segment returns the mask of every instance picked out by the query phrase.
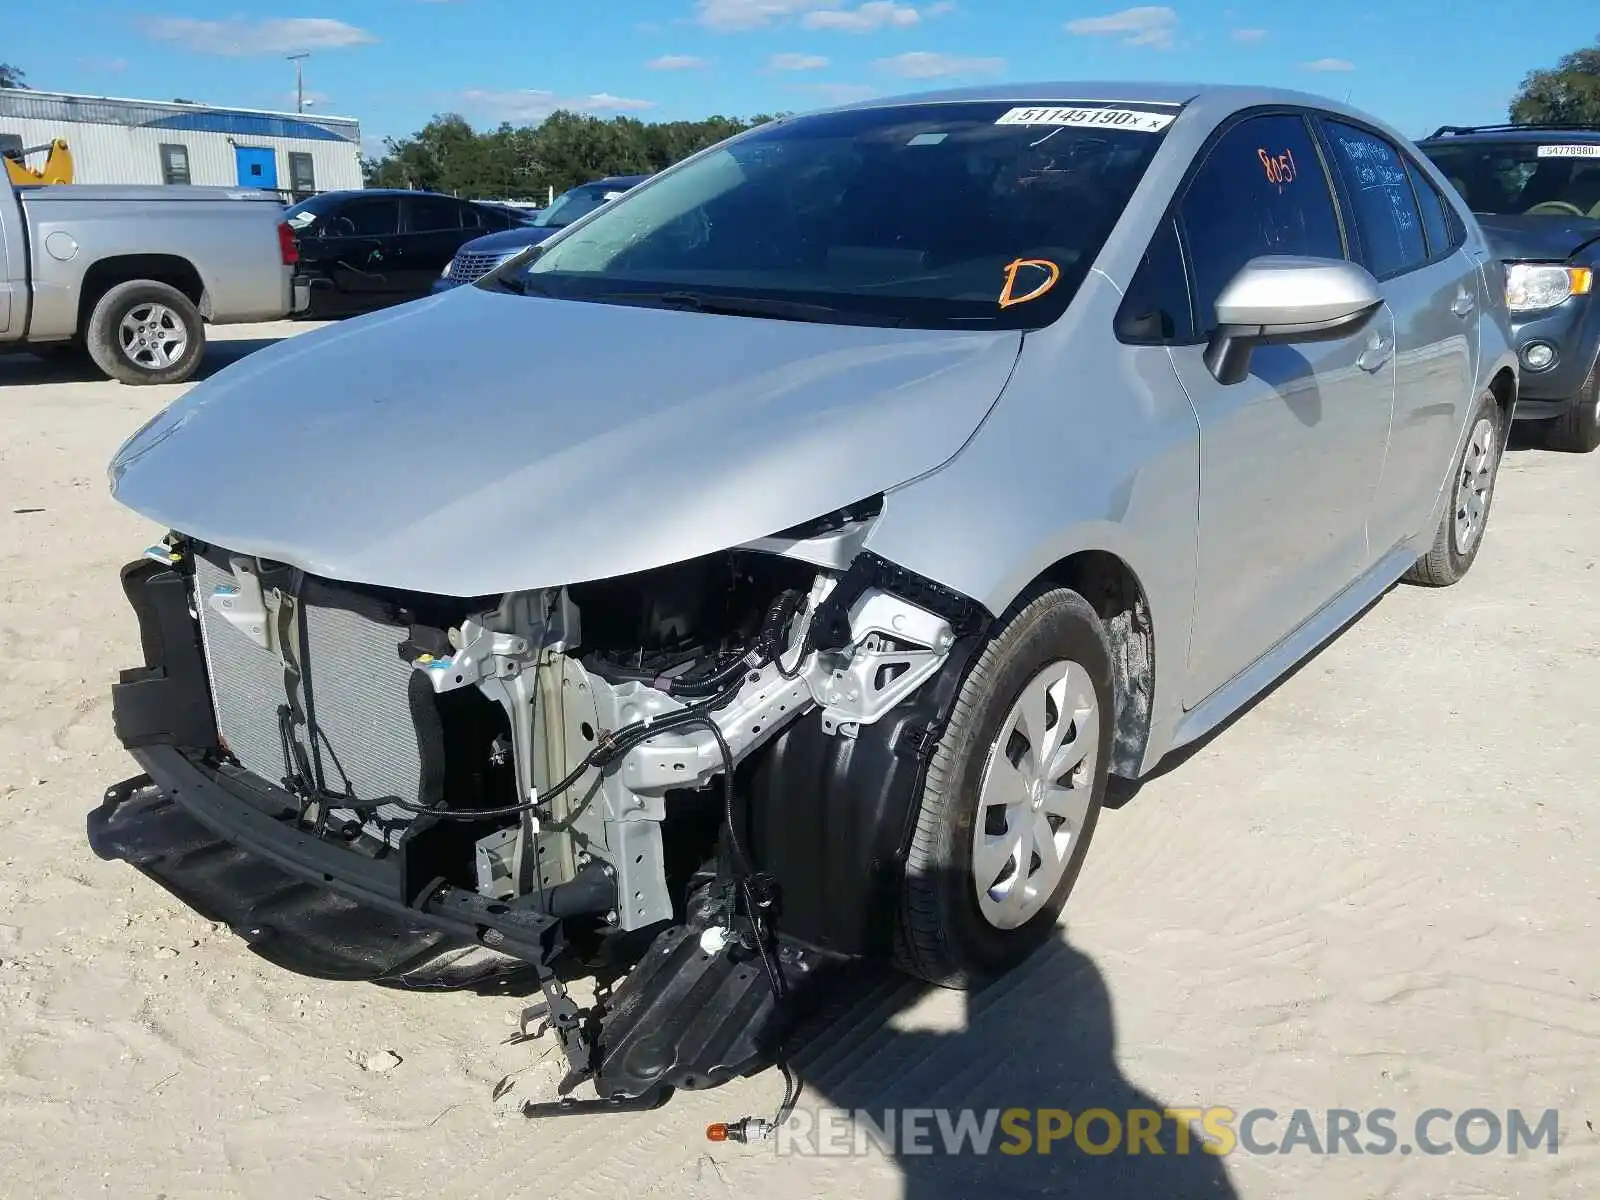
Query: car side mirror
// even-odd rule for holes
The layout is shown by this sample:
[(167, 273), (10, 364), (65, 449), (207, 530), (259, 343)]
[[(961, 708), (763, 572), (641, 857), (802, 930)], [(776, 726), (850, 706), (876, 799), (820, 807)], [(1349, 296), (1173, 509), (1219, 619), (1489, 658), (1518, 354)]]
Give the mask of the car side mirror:
[(1253, 348), (1262, 344), (1306, 343), (1339, 340), (1360, 332), (1384, 302), (1375, 279), (1362, 267), (1349, 261), (1295, 256), (1263, 256), (1248, 261), (1224, 288), (1216, 301), (1216, 325), (1205, 351), (1205, 364), (1220, 384), (1233, 385), (1247, 378)]

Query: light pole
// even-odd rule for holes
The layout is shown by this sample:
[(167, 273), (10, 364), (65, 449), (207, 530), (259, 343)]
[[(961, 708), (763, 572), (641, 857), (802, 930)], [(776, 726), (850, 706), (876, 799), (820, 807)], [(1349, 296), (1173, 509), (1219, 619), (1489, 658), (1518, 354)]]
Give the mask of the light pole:
[(292, 54), (285, 55), (286, 60), (294, 62), (295, 66), (296, 90), (296, 113), (304, 113), (304, 94), (302, 68), (301, 64), (303, 60), (309, 57), (309, 52), (300, 52)]

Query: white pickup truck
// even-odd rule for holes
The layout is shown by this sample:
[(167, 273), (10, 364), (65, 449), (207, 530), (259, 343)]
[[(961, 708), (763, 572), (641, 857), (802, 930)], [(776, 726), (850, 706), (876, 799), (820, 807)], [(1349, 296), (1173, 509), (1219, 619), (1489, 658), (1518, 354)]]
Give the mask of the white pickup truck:
[(280, 319), (296, 308), (291, 279), (296, 256), (294, 239), (276, 197), (250, 190), (213, 187), (68, 185), (16, 188), (0, 174), (0, 350), (25, 349), (38, 355), (84, 351), (105, 374), (129, 384), (175, 383), (191, 376), (204, 353), (205, 325)]

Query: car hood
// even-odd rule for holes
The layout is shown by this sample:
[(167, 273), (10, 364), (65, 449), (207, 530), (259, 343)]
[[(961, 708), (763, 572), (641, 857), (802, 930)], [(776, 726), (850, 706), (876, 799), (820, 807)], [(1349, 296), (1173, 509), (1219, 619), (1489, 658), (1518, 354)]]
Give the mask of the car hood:
[(488, 234), (475, 238), (463, 244), (458, 252), (473, 253), (510, 252), (541, 243), (559, 231), (559, 227), (543, 227), (522, 226)]
[(617, 576), (721, 550), (807, 521), (933, 470), (955, 454), (997, 401), (1022, 344), (1017, 332), (938, 332), (815, 324), (527, 297), (468, 287), (318, 330), (259, 351), (202, 382), (126, 442), (108, 471), (116, 499), (148, 518), (212, 544), (288, 563), (324, 577), (446, 595), (475, 596)]
[(1600, 240), (1600, 220), (1574, 217), (1510, 215), (1479, 215), (1478, 220), (1497, 256), (1504, 260), (1565, 261), (1587, 246)]

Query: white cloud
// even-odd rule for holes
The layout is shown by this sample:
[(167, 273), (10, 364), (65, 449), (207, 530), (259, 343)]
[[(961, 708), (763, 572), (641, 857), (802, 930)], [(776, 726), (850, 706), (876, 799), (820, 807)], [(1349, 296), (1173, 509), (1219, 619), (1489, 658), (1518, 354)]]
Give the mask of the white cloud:
[(696, 56), (688, 55), (676, 55), (668, 54), (652, 59), (645, 63), (646, 68), (653, 70), (666, 71), (689, 70), (701, 68), (707, 65), (707, 60)]
[(778, 71), (801, 71), (827, 68), (831, 61), (824, 56), (798, 53), (778, 53), (770, 56), (766, 64), (768, 69)]
[(174, 17), (157, 17), (141, 23), (139, 27), (147, 36), (160, 40), (177, 42), (196, 52), (228, 56), (268, 55), (299, 51), (336, 49), (372, 43), (378, 40), (366, 30), (330, 18), (271, 18), (254, 21), (237, 18), (216, 21)]
[(1350, 72), (1356, 69), (1353, 63), (1347, 60), (1329, 57), (1306, 62), (1301, 64), (1304, 69), (1313, 71), (1328, 72)]
[(1082, 18), (1068, 22), (1065, 28), (1068, 33), (1083, 36), (1118, 36), (1123, 45), (1168, 49), (1173, 45), (1178, 24), (1178, 16), (1172, 8), (1164, 6), (1139, 6), (1098, 17)]
[(89, 71), (99, 73), (120, 73), (127, 68), (128, 62), (125, 58), (90, 56), (77, 59), (77, 64), (82, 68)]
[(763, 28), (780, 19), (821, 7), (819, 0), (696, 0), (697, 22), (717, 32), (727, 32)]
[(1231, 40), (1238, 44), (1252, 45), (1261, 43), (1268, 35), (1268, 31), (1261, 28), (1239, 28), (1233, 30), (1230, 35)]
[(466, 111), (496, 120), (519, 121), (539, 121), (559, 109), (595, 114), (643, 111), (655, 107), (655, 102), (621, 97), (602, 92), (581, 96), (565, 96), (552, 91), (535, 89), (516, 90), (469, 89), (458, 94), (457, 101)]
[(896, 56), (877, 60), (872, 64), (878, 68), (907, 79), (927, 79), (954, 76), (1000, 73), (1005, 69), (1006, 61), (999, 57), (968, 57), (930, 52), (910, 52)]
[(855, 9), (822, 8), (806, 13), (800, 23), (807, 29), (836, 31), (854, 33), (869, 33), (885, 27), (906, 28), (917, 25), (921, 19), (919, 12), (913, 7), (896, 3), (892, 0), (868, 0)]
[(816, 95), (829, 104), (845, 104), (873, 98), (879, 94), (878, 89), (870, 85), (840, 82), (831, 83), (813, 83), (792, 85), (795, 90), (808, 92)]

